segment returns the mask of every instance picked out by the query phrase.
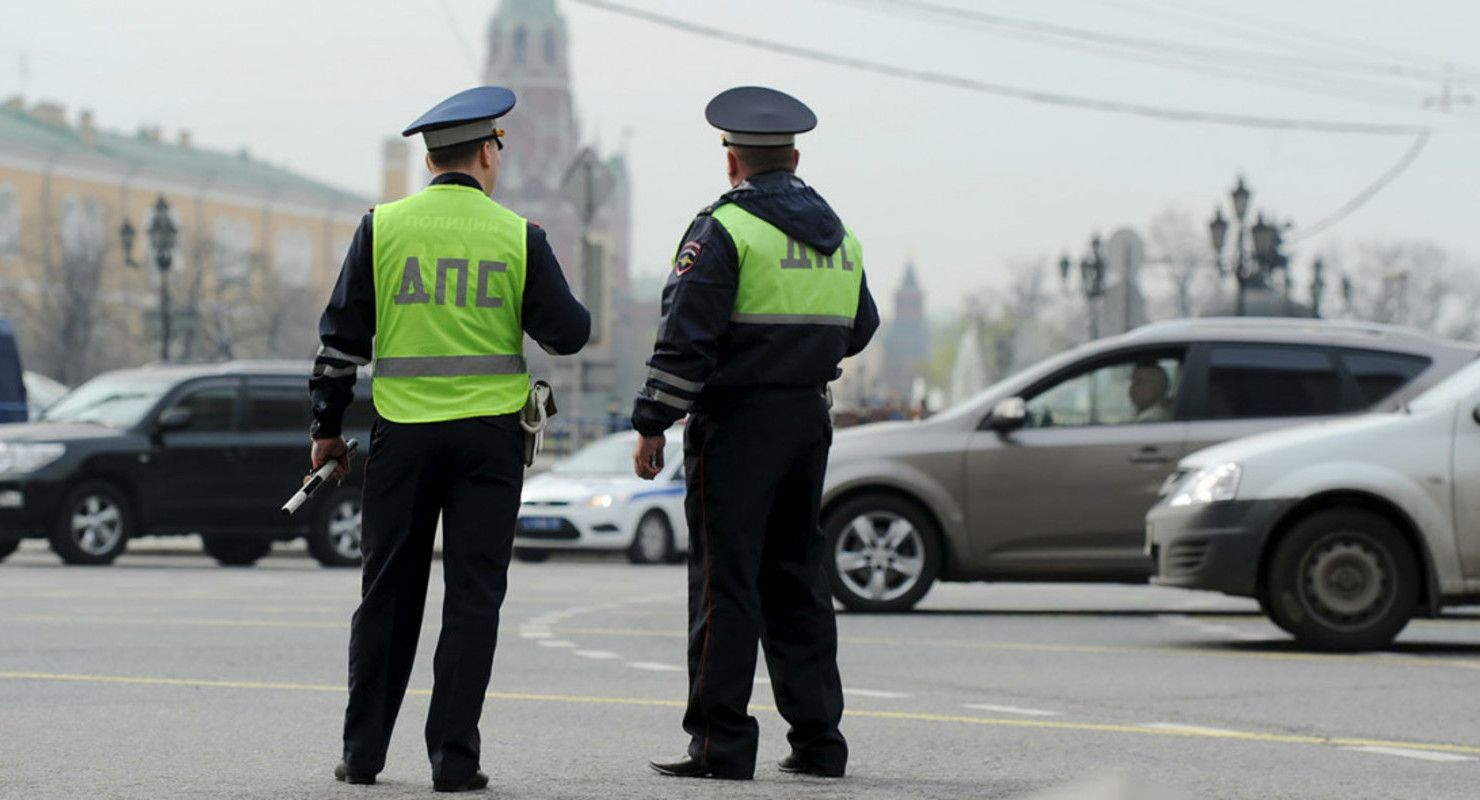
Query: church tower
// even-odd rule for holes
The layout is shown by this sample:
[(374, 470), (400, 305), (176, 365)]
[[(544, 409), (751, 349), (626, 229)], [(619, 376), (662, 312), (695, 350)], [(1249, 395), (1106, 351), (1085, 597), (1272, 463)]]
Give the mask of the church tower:
[(503, 0), (488, 29), (488, 51), (483, 78), (485, 83), (505, 86), (514, 91), (518, 99), (515, 110), (499, 124), (508, 131), (507, 144), (512, 151), (501, 172), (499, 194), (509, 196), (510, 206), (520, 211), (520, 202), (558, 200), (559, 181), (579, 150), (580, 138), (570, 86), (567, 28), (553, 0)]
[(924, 305), (924, 295), (919, 285), (915, 265), (911, 262), (906, 265), (905, 275), (894, 297), (895, 305), (893, 318), (884, 337), (884, 391), (900, 401), (908, 401), (915, 380), (923, 374), (930, 356), (930, 340)]

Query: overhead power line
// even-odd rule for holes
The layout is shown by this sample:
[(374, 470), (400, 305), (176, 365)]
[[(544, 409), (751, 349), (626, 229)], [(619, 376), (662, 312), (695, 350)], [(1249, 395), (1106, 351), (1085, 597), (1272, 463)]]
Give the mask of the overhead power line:
[(1224, 60), (1246, 66), (1253, 65), (1292, 67), (1319, 71), (1378, 76), (1388, 78), (1419, 80), (1429, 83), (1446, 77), (1441, 69), (1416, 68), (1387, 62), (1337, 60), (1275, 52), (1213, 46), (1206, 43), (1194, 43), (1120, 34), (966, 8), (925, 0), (827, 0), (831, 2), (870, 6), (887, 11), (914, 11), (1020, 33), (1044, 35), (1066, 40), (1209, 60)]
[(1266, 86), (1412, 109), (1421, 106), (1415, 87), (1382, 83), (1339, 72), (1351, 62), (1339, 65), (1273, 53), (1227, 49), (1112, 34), (1055, 24), (1010, 17), (916, 0), (824, 0), (960, 30), (964, 24), (989, 35), (1151, 65), (1196, 72)]
[(1110, 100), (1031, 89), (955, 75), (886, 64), (758, 38), (604, 0), (571, 0), (579, 4), (691, 34), (841, 67), (923, 83), (1018, 99), (1036, 103), (1150, 118), (1164, 121), (1193, 122), (1276, 130), (1295, 130), (1366, 135), (1414, 135), (1427, 132), (1427, 128), (1417, 125), (1374, 123), (1252, 115), (1196, 110)]
[(1317, 234), (1331, 227), (1363, 206), (1395, 180), (1411, 166), (1430, 140), (1430, 133), (1426, 131), (1417, 136), (1414, 141), (1397, 162), (1369, 185), (1331, 214), (1311, 225), (1299, 229), (1286, 238), (1287, 242), (1293, 244)]

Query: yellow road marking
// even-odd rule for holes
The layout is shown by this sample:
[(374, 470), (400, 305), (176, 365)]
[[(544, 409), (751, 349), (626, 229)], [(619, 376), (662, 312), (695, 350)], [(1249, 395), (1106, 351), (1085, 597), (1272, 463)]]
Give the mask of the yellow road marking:
[[(1162, 737), (1235, 740), (1248, 742), (1346, 747), (1389, 747), (1480, 756), (1480, 746), (1444, 743), (1429, 743), (1359, 738), (1229, 731), (1201, 728), (1151, 728), (1134, 725), (1000, 718), (928, 713), (850, 710), (844, 715), (853, 718), (957, 724), (1025, 729), (1127, 734)], [(281, 682), (171, 678), (158, 677), (10, 671), (0, 671), (0, 679), (11, 680), (179, 687), (293, 691), (343, 694), (348, 689), (340, 685)], [(493, 700), (673, 708), (685, 707), (686, 703), (678, 700), (516, 692), (487, 692), (486, 697)], [(408, 689), (408, 696), (430, 696), (430, 689)], [(775, 712), (774, 706), (752, 705), (752, 710)]]
[[(1205, 647), (1169, 647), (1165, 648), (993, 641), (839, 636), (839, 643), (872, 646), (913, 647), (919, 646), (948, 648), (1079, 654), (1148, 655), (1163, 657), (1169, 655), (1285, 661), (1308, 661), (1473, 669), (1480, 669), (1480, 660), (1427, 658), (1386, 654), (1372, 655), (1352, 655), (1282, 652), (1250, 652), (1214, 649)], [(556, 626), (551, 629), (563, 635), (575, 636), (580, 635), (626, 637), (687, 638), (687, 632), (682, 630), (607, 628), (577, 628)]]

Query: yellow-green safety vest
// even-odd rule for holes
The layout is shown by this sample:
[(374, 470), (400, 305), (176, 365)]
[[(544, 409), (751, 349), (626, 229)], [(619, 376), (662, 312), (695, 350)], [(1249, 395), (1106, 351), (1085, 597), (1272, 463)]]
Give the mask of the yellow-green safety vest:
[(526, 403), (530, 382), (523, 353), (522, 298), (526, 274), (526, 220), (498, 204), (476, 188), (439, 183), (403, 199), (375, 207), (373, 215), (373, 253), (376, 302), (376, 329), (373, 401), (377, 412), (387, 420), (405, 423), (423, 423), (516, 412)]
[(780, 325), (832, 325), (852, 327), (857, 313), (863, 277), (863, 265), (860, 242), (846, 227), (844, 241), (838, 250), (829, 256), (788, 236), (775, 226), (735, 204), (727, 203), (712, 211), (713, 218), (723, 226), (734, 242), (740, 266), (738, 287), (732, 317), (732, 322)]

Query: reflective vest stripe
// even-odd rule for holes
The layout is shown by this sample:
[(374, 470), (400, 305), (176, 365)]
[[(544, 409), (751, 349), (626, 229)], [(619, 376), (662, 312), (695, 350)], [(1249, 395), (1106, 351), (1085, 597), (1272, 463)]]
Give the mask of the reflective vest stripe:
[(844, 317), (828, 315), (788, 314), (744, 314), (736, 312), (731, 315), (731, 321), (739, 323), (778, 325), (827, 325), (853, 328), (855, 321), (853, 317)]
[(703, 384), (691, 381), (655, 368), (649, 368), (648, 377), (662, 382), (682, 391), (696, 393), (702, 391)]
[(373, 376), (380, 378), (452, 377), (488, 375), (519, 375), (528, 372), (525, 357), (506, 355), (486, 356), (432, 356), (379, 358), (375, 363)]

